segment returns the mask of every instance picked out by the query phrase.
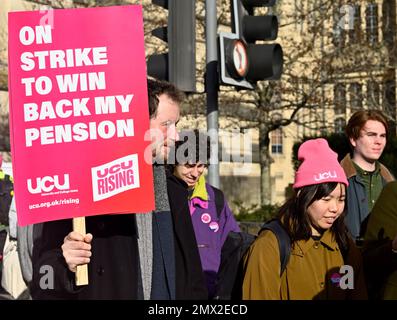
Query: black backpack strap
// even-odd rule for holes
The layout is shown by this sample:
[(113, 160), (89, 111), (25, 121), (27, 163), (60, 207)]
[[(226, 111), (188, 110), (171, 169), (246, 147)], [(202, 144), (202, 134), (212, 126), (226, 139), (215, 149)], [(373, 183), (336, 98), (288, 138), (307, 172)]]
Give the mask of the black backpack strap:
[(217, 286), (215, 299), (224, 300), (228, 300), (232, 299), (241, 300), (242, 296), (242, 286), (245, 272), (244, 269), (244, 257), (256, 237), (253, 235), (243, 232), (236, 232), (230, 231), (221, 249), (221, 260), (217, 276)]
[(224, 195), (222, 191), (214, 187), (212, 187), (214, 194), (216, 209), (218, 219), (219, 219), (222, 211), (224, 207)]
[(279, 220), (274, 219), (267, 222), (262, 226), (261, 230), (268, 230), (272, 231), (275, 235), (278, 241), (280, 256), (280, 277), (285, 270), (289, 260), (291, 252), (291, 240), (288, 234), (284, 228), (281, 224)]
[(339, 248), (343, 258), (344, 262), (345, 265), (346, 263), (346, 265), (350, 263), (348, 259), (349, 258), (350, 244), (349, 242), (348, 242), (345, 247), (341, 245), (339, 245)]

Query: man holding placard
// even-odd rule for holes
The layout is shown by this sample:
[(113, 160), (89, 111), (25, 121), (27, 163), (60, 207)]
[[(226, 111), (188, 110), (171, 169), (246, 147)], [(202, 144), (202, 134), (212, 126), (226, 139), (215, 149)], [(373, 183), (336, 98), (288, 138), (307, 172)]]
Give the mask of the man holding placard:
[[(14, 12), (9, 13), (9, 66), (11, 141), (12, 149), (17, 212), (19, 226), (43, 223), (33, 245), (33, 279), (31, 289), (33, 298), (110, 299), (175, 299), (175, 258), (174, 235), (163, 166), (170, 148), (178, 137), (176, 129), (182, 95), (175, 87), (167, 83), (149, 80), (147, 86), (142, 11), (142, 6), (118, 6), (113, 7), (61, 10), (43, 13), (38, 11)], [(88, 284), (74, 280), (81, 267), (88, 264)], [(74, 231), (75, 221), (84, 221), (85, 231)]]
[[(175, 299), (175, 263), (172, 220), (168, 202), (164, 166), (155, 163), (153, 167), (156, 204), (156, 211), (139, 214), (103, 215), (86, 218), (88, 234), (82, 235), (76, 232), (69, 232), (72, 228), (72, 220), (62, 220), (44, 223), (41, 238), (35, 242), (33, 259), (34, 271), (32, 293), (33, 298), (40, 299), (66, 298), (71, 299)], [(179, 106), (182, 101), (182, 95), (173, 85), (163, 82), (148, 80), (150, 124), (152, 136), (151, 153), (155, 162), (164, 163), (168, 156), (169, 149), (178, 137), (176, 126), (179, 119)], [(74, 276), (77, 266), (89, 263), (89, 284), (80, 288), (74, 285)]]

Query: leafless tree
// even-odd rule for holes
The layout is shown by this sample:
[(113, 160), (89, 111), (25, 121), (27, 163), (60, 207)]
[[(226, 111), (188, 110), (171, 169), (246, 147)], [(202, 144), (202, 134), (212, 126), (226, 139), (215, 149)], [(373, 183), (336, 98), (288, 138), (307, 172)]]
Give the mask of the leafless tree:
[[(264, 205), (271, 200), (270, 192), (271, 188), (270, 165), (273, 161), (269, 150), (271, 131), (294, 124), (316, 131), (325, 132), (333, 129), (333, 123), (327, 119), (327, 111), (334, 109), (335, 105), (332, 95), (327, 94), (337, 83), (342, 82), (351, 75), (360, 79), (378, 80), (387, 78), (391, 85), (391, 97), (395, 83), (395, 31), (396, 25), (395, 16), (388, 16), (386, 12), (395, 12), (395, 0), (385, 0), (382, 9), (382, 16), (389, 19), (383, 22), (382, 41), (371, 42), (364, 31), (359, 28), (346, 30), (338, 24), (343, 15), (343, 1), (321, 0), (309, 0), (299, 1), (279, 0), (275, 12), (281, 19), (278, 42), (282, 45), (284, 52), (284, 72), (281, 80), (274, 82), (262, 81), (258, 82), (255, 90), (242, 90), (237, 92), (234, 87), (220, 86), (219, 98), (220, 114), (240, 128), (259, 128), (259, 159), (261, 171), (261, 200)], [(167, 23), (166, 11), (152, 4), (150, 0), (143, 0), (146, 55), (167, 51), (167, 45), (150, 34), (152, 30)], [(205, 54), (197, 55), (197, 67), (198, 93), (189, 95), (182, 114), (192, 118), (206, 114), (204, 88)], [(205, 0), (196, 0), (197, 52), (205, 52)], [(218, 28), (230, 28), (230, 0), (217, 0)], [(125, 4), (120, 0), (80, 0), (72, 2), (75, 6), (91, 6)], [(65, 7), (65, 1), (57, 0), (25, 0), (42, 5), (50, 5), (56, 8)], [(395, 120), (395, 100), (390, 102), (390, 109), (394, 109), (391, 118)], [(378, 100), (376, 94), (372, 98), (374, 106)], [(288, 10), (283, 9), (288, 5), (295, 5)], [(361, 1), (350, 1), (352, 5)]]
[[(287, 11), (280, 9), (293, 3), (293, 1), (278, 1), (278, 15), (281, 19), (278, 42), (282, 45), (284, 52), (284, 72), (281, 80), (275, 82), (259, 81), (255, 90), (243, 90), (236, 92), (235, 88), (221, 86), (220, 95), (220, 113), (241, 128), (257, 128), (259, 132), (259, 161), (261, 172), (261, 204), (269, 203), (271, 198), (271, 186), (270, 165), (273, 161), (270, 150), (270, 135), (272, 131), (293, 124), (308, 128), (314, 133), (323, 133), (333, 130), (333, 119), (327, 118), (335, 106), (333, 95), (328, 93), (338, 82), (347, 80), (351, 74), (360, 79), (375, 80), (387, 76), (384, 70), (389, 70), (389, 76), (395, 84), (395, 62), (390, 63), (390, 57), (394, 54), (395, 24), (383, 32), (390, 37), (388, 42), (370, 43), (361, 28), (356, 28), (353, 20), (353, 29), (346, 30), (338, 24), (343, 17), (342, 2), (328, 0), (324, 1), (313, 0), (299, 1), (297, 6)], [(199, 95), (189, 97), (191, 106), (184, 111), (195, 118), (199, 113), (203, 114), (205, 109), (203, 96)], [(221, 1), (222, 13), (229, 12), (225, 1)], [(395, 110), (390, 118), (395, 121)], [(231, 22), (226, 20), (226, 24)], [(390, 107), (395, 108), (395, 104)]]

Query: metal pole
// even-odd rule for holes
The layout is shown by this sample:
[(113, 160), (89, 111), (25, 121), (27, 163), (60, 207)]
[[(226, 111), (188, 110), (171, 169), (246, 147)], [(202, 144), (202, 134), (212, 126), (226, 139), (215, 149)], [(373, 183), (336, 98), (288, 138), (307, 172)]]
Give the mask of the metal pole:
[(218, 90), (219, 86), (218, 81), (218, 68), (217, 45), (217, 0), (206, 0), (206, 66), (205, 85), (207, 108), (207, 129), (211, 138), (211, 155), (212, 163), (210, 163), (208, 175), (210, 184), (216, 187), (219, 187), (219, 165), (218, 156), (219, 150), (218, 133), (219, 129), (218, 118)]

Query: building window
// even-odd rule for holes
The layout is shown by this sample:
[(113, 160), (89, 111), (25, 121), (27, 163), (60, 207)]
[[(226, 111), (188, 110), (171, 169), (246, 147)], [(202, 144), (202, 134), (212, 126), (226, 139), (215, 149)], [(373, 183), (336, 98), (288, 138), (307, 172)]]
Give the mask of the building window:
[(343, 46), (345, 42), (345, 37), (346, 33), (345, 32), (345, 28), (343, 24), (344, 20), (344, 18), (343, 18), (345, 14), (341, 12), (341, 6), (339, 5), (335, 5), (333, 9), (333, 36), (332, 40), (335, 47), (343, 47)]
[(284, 173), (282, 172), (276, 172), (275, 177), (277, 179), (283, 179), (284, 177)]
[[(277, 83), (274, 87), (274, 89), (271, 97), (270, 104), (269, 106), (270, 110), (280, 110), (282, 101), (282, 88), (281, 83)], [(281, 115), (276, 115), (276, 114), (272, 116), (274, 117), (278, 117), (280, 119), (282, 118)]]
[(351, 44), (355, 44), (360, 42), (361, 32), (361, 6), (359, 5), (354, 5), (353, 8), (353, 15), (352, 13), (353, 20), (352, 27), (349, 31), (349, 41)]
[(281, 128), (279, 128), (271, 132), (271, 150), (272, 154), (282, 154), (283, 152), (283, 133)]
[(334, 122), (334, 129), (335, 133), (339, 133), (337, 134), (343, 133), (346, 125), (346, 122), (345, 118), (336, 118)]
[(360, 84), (356, 83), (352, 83), (350, 86), (350, 104), (351, 112), (353, 113), (358, 110), (361, 109), (362, 109), (362, 87)]
[(335, 115), (345, 115), (346, 113), (346, 89), (344, 84), (338, 84), (334, 86), (334, 109)]
[(378, 5), (375, 3), (371, 3), (367, 5), (366, 10), (366, 34), (367, 42), (371, 45), (375, 45), (378, 41)]
[(383, 39), (388, 46), (394, 46), (395, 44), (395, 39), (396, 33), (395, 29), (396, 21), (396, 16), (395, 11), (396, 9), (395, 4), (395, 0), (384, 0), (382, 6), (382, 27)]
[(379, 84), (374, 81), (368, 81), (367, 84), (367, 105), (369, 109), (380, 109), (380, 89)]
[(384, 89), (384, 111), (386, 115), (393, 119), (397, 118), (396, 117), (396, 86), (395, 81), (391, 80), (389, 80), (385, 82)]
[(319, 23), (321, 24), (324, 22), (320, 19), (321, 15), (321, 6), (320, 1), (309, 1), (307, 3), (307, 20), (308, 32), (314, 33), (314, 32), (318, 31)]
[(294, 11), (295, 29), (301, 33), (302, 35), (303, 29), (303, 5), (302, 1), (295, 0), (294, 7)]

